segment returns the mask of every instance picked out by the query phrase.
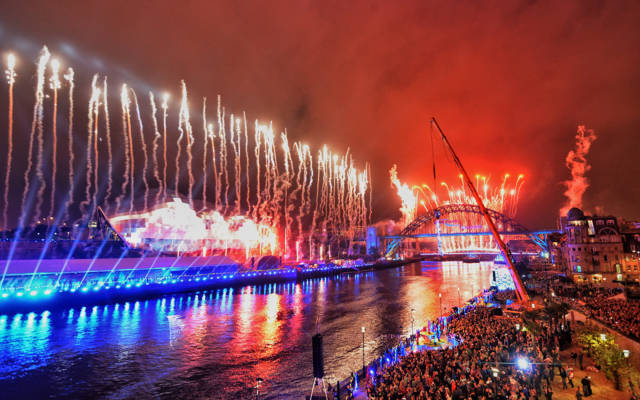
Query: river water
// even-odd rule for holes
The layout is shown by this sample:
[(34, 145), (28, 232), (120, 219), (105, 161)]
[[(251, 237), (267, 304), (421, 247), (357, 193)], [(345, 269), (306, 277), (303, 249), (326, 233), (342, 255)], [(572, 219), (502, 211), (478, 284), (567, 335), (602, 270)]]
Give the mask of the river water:
[(362, 339), (361, 326), (365, 327), (365, 355), (367, 363), (411, 330), (413, 314), (415, 328), (440, 315), (440, 292), (444, 312), (490, 284), (491, 263), (472, 264), (447, 262), (443, 263), (414, 263), (403, 267), (356, 275), (317, 279), (298, 283), (256, 286), (171, 296), (154, 300), (26, 314), (0, 315), (0, 398), (144, 399), (255, 398), (256, 377), (265, 379), (260, 391), (261, 398), (300, 398), (309, 393), (312, 384), (311, 337), (317, 330), (323, 334), (326, 379), (332, 383), (347, 376), (362, 365)]

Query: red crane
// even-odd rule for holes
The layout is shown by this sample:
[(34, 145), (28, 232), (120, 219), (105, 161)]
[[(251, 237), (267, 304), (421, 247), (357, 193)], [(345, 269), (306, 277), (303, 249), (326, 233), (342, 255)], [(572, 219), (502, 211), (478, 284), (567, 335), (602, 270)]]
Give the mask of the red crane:
[[(450, 152), (455, 164), (464, 178), (465, 183), (475, 199), (482, 213), (493, 236), (501, 251), (503, 256), (507, 263), (516, 288), (516, 292), (519, 302), (524, 306), (528, 306), (530, 302), (530, 298), (519, 275), (516, 270), (509, 250), (499, 234), (492, 219), (488, 213), (481, 198), (477, 192), (472, 182), (464, 168), (461, 162), (447, 138), (437, 122), (435, 118), (431, 118), (431, 123), (439, 132), (444, 143)], [(434, 173), (435, 175), (435, 166)]]

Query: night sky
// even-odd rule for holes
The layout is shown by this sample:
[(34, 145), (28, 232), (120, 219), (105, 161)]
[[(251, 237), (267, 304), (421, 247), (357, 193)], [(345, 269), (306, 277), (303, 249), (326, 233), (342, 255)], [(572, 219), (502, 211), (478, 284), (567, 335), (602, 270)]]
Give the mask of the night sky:
[[(4, 2), (0, 19), (0, 52), (15, 51), (27, 75), (35, 75), (34, 62), (43, 43), (87, 81), (94, 72), (106, 73), (116, 84), (125, 80), (135, 87), (178, 93), (179, 79), (186, 79), (193, 97), (220, 95), (232, 111), (246, 111), (249, 117), (272, 121), (278, 130), (286, 128), (292, 140), (303, 140), (317, 149), (323, 142), (340, 153), (349, 147), (359, 163), (372, 162), (374, 178), (374, 219), (398, 217), (399, 200), (390, 186), (388, 170), (397, 163), (401, 181), (432, 183), (428, 120), (436, 116), (469, 172), (490, 175), (497, 181), (505, 172), (526, 175), (517, 219), (530, 228), (553, 227), (564, 200), (562, 181), (571, 177), (563, 161), (573, 146), (577, 125), (585, 125), (598, 135), (589, 155), (591, 186), (583, 197), (586, 211), (609, 213), (625, 218), (637, 218), (640, 195), (638, 151), (640, 135), (640, 3), (631, 1), (468, 1), (440, 2), (416, 1), (280, 1), (257, 2), (233, 1), (22, 1)], [(438, 180), (455, 181), (457, 173), (439, 148)], [(34, 76), (30, 76), (28, 96), (33, 96)], [(31, 109), (21, 111), (29, 121)], [(16, 131), (17, 142), (27, 137)]]

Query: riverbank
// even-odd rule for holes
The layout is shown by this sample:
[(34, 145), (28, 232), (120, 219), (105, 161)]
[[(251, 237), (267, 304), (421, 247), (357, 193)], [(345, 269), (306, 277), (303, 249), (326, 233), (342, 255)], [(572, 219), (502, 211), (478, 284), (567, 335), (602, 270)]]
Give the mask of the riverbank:
[(220, 273), (198, 274), (176, 278), (169, 278), (158, 281), (143, 281), (135, 283), (126, 282), (110, 285), (104, 284), (86, 285), (78, 289), (56, 291), (51, 289), (39, 290), (17, 290), (13, 294), (0, 297), (0, 314), (9, 314), (84, 306), (91, 306), (113, 304), (130, 301), (155, 299), (168, 295), (192, 292), (196, 293), (225, 288), (233, 289), (249, 286), (296, 282), (301, 282), (311, 279), (361, 273), (399, 267), (419, 260), (414, 258), (403, 260), (387, 260), (374, 263), (345, 266), (335, 266), (301, 267), (282, 269), (251, 271), (224, 274)]

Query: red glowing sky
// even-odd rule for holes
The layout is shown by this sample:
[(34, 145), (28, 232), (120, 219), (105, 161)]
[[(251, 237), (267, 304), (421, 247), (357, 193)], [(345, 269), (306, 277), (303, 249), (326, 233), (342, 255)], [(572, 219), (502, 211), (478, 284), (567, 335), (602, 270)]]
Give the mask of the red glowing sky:
[[(584, 124), (599, 135), (589, 155), (591, 185), (584, 197), (585, 208), (592, 213), (597, 208), (627, 218), (640, 217), (638, 210), (640, 165), (635, 154), (640, 144), (640, 4), (636, 2), (573, 1), (447, 2), (405, 1), (280, 1), (258, 2), (232, 1), (139, 2), (124, 1), (58, 2), (5, 3), (0, 21), (1, 51), (14, 48), (18, 37), (37, 45), (48, 44), (54, 53), (66, 44), (87, 57), (87, 68), (121, 69), (159, 90), (177, 88), (180, 79), (185, 78), (195, 96), (221, 94), (231, 110), (246, 110), (251, 118), (271, 119), (279, 129), (287, 128), (290, 136), (316, 146), (326, 142), (333, 150), (351, 148), (357, 160), (373, 162), (376, 217), (396, 217), (399, 201), (390, 187), (387, 170), (396, 162), (401, 179), (412, 182), (430, 182), (431, 156), (427, 124), (430, 117), (437, 116), (468, 170), (498, 177), (506, 172), (526, 174), (518, 219), (530, 227), (553, 227), (563, 199), (561, 182), (570, 176), (563, 159), (572, 146), (577, 124)], [(440, 179), (455, 181), (455, 173), (440, 151)]]

